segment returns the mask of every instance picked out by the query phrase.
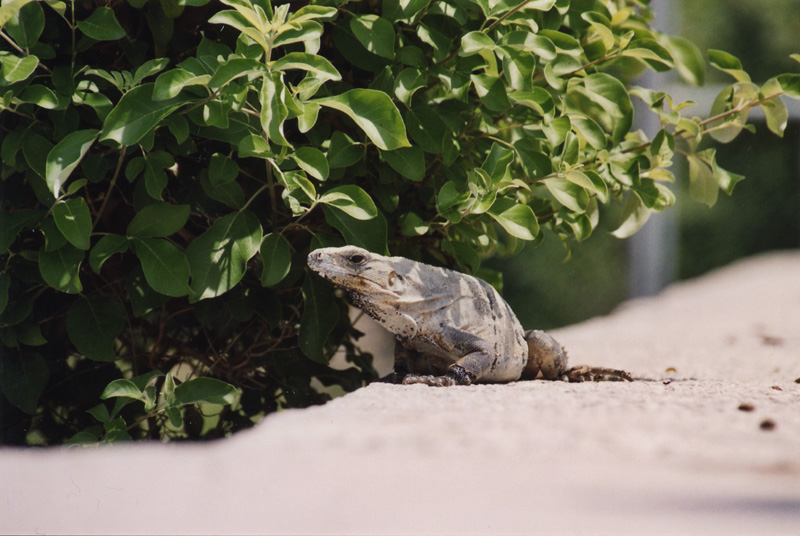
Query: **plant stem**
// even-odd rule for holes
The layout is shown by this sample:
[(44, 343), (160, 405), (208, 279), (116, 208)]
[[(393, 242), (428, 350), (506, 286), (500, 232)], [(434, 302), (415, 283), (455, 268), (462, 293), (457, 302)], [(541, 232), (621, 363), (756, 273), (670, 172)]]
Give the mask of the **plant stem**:
[(100, 208), (92, 225), (92, 230), (95, 228), (101, 217), (111, 196), (111, 193), (115, 185), (120, 172), (125, 155), (127, 147), (123, 146), (116, 166), (115, 171)]

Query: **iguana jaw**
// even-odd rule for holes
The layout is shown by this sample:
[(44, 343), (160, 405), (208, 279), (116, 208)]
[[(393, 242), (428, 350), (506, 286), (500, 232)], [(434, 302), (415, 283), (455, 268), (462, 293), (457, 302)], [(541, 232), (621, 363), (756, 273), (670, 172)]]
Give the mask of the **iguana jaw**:
[(329, 280), (338, 286), (348, 291), (371, 295), (381, 294), (398, 300), (399, 295), (390, 288), (390, 276), (394, 273), (391, 267), (383, 266), (382, 258), (360, 248), (350, 246), (343, 248), (323, 248), (311, 252), (308, 257), (308, 265), (311, 269), (322, 277)]

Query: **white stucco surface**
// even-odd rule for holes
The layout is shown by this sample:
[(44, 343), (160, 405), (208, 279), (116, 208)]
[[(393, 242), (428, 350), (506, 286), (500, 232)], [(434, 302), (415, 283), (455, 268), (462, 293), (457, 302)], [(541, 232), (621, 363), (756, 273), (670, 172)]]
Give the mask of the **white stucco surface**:
[[(671, 288), (654, 298), (627, 303), (612, 315), (554, 332), (569, 350), (572, 362), (629, 369), (640, 380), (632, 383), (571, 384), (541, 381), (451, 388), (375, 384), (319, 407), (273, 414), (253, 429), (211, 444), (139, 444), (109, 447), (35, 450), (0, 448), (0, 529), (3, 533), (78, 534), (553, 534), (800, 534), (800, 385), (794, 381), (800, 377), (800, 252), (761, 256)], [(765, 419), (776, 424), (772, 430), (761, 429)], [(753, 412), (738, 410), (742, 403), (753, 405)]]

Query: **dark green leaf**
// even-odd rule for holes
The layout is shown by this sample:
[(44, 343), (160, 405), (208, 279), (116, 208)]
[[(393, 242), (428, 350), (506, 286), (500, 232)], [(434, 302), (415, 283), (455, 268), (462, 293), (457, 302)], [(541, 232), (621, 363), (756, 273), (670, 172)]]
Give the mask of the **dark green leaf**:
[(778, 75), (777, 79), (785, 95), (794, 99), (800, 99), (800, 74), (790, 73)]
[(188, 295), (191, 291), (188, 285), (188, 281), (190, 274), (190, 267), (184, 252), (165, 239), (157, 238), (135, 238), (134, 241), (136, 254), (140, 261), (147, 282), (154, 290), (168, 296), (177, 297)]
[(46, 283), (57, 290), (70, 294), (74, 294), (82, 291), (82, 285), (79, 276), (80, 265), (84, 258), (84, 252), (67, 243), (62, 247), (54, 251), (48, 251), (40, 250), (39, 257), (39, 270)]
[(414, 93), (419, 89), (426, 87), (427, 83), (427, 75), (422, 71), (415, 68), (407, 68), (400, 72), (395, 80), (393, 91), (399, 100), (405, 104), (409, 104)]
[(9, 295), (8, 292), (11, 282), (11, 277), (8, 273), (4, 272), (0, 272), (0, 314), (2, 314), (8, 304)]
[(5, 254), (23, 228), (32, 228), (45, 216), (45, 211), (23, 210), (19, 210), (14, 212), (10, 212), (0, 209), (0, 254)]
[[(5, 24), (5, 29), (10, 37), (21, 47), (26, 50), (31, 48), (38, 40), (44, 28), (45, 20), (41, 5), (37, 2), (33, 2), (22, 6), (20, 10)], [(10, 7), (11, 2), (5, 2), (3, 7)], [(2, 17), (0, 17), (0, 28), (3, 27)]]
[(300, 325), (299, 342), (301, 349), (306, 356), (315, 361), (323, 364), (327, 363), (327, 356), (325, 350), (325, 341), (339, 320), (339, 309), (336, 304), (333, 286), (327, 284), (320, 278), (309, 273), (305, 279), (302, 290), (303, 300), (303, 311)]
[(339, 131), (335, 131), (331, 136), (330, 145), (328, 150), (327, 157), (330, 169), (345, 168), (354, 164), (364, 157), (365, 149), (363, 145), (355, 142), (347, 135)]
[(405, 236), (420, 236), (426, 234), (430, 228), (415, 212), (408, 212), (400, 216), (400, 225), (401, 233)]
[(407, 147), (384, 152), (382, 154), (386, 162), (396, 171), (408, 179), (417, 182), (422, 181), (425, 177), (425, 159), (423, 151), (417, 147)]
[(49, 378), (49, 369), (45, 360), (39, 353), (27, 351), (11, 351), (5, 352), (0, 360), (0, 388), (9, 402), (28, 414), (36, 413), (39, 397), (43, 391)]
[(200, 377), (188, 380), (182, 383), (175, 388), (175, 406), (181, 406), (196, 403), (205, 403), (225, 405), (233, 403), (239, 391), (233, 386), (223, 381), (217, 379), (205, 377)]
[(179, 67), (159, 75), (155, 82), (152, 94), (152, 98), (158, 101), (170, 99), (178, 96), (181, 91), (184, 87), (197, 85), (204, 86), (210, 83), (211, 76), (207, 74), (197, 75)]
[(156, 202), (142, 208), (133, 218), (128, 226), (126, 234), (132, 237), (166, 237), (180, 230), (187, 223), (190, 213), (190, 205), (174, 205), (163, 202)]
[(68, 313), (66, 322), (68, 335), (70, 339), (80, 353), (92, 360), (110, 362), (116, 359), (114, 344), (116, 338), (125, 326), (125, 312), (121, 305), (114, 299), (94, 296), (87, 296), (73, 303)]
[(99, 273), (103, 264), (115, 253), (121, 253), (127, 251), (128, 247), (128, 239), (124, 236), (113, 234), (109, 234), (102, 237), (91, 250), (89, 257), (89, 264), (93, 271)]
[(275, 285), (282, 281), (289, 272), (291, 265), (291, 247), (288, 241), (282, 235), (275, 233), (268, 233), (263, 239), (259, 250), (263, 266), (261, 277), (261, 284), (266, 287)]
[(258, 252), (262, 238), (261, 226), (256, 216), (249, 211), (231, 213), (214, 222), (205, 232), (190, 243), (186, 250), (186, 254), (191, 270), (191, 287), (194, 294), (191, 300), (199, 300), (224, 294), (239, 283), (245, 273), (247, 262)]
[(387, 232), (387, 221), (379, 211), (375, 218), (367, 220), (356, 219), (344, 212), (326, 206), (322, 206), (327, 223), (339, 231), (344, 237), (348, 244), (354, 245), (381, 254), (386, 254)]
[(239, 166), (236, 161), (222, 154), (216, 153), (211, 158), (209, 168), (209, 182), (215, 187), (222, 186), (233, 181), (238, 177), (239, 171)]

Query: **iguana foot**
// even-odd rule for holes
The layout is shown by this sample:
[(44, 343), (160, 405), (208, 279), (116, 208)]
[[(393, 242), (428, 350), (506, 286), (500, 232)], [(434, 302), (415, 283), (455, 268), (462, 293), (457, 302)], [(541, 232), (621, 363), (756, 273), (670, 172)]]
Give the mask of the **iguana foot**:
[(561, 373), (560, 377), (562, 381), (575, 382), (598, 381), (635, 381), (627, 371), (621, 370), (597, 367), (593, 367), (585, 365), (579, 365), (568, 369)]
[(460, 385), (470, 385), (475, 381), (475, 377), (459, 365), (454, 365), (449, 368), (446, 374), (441, 376), (425, 375), (409, 374), (404, 377), (402, 381), (403, 385), (416, 384), (423, 384), (431, 386), (438, 386), (442, 387)]
[(373, 380), (373, 382), (382, 383), (401, 384), (407, 375), (408, 374), (404, 374), (396, 372), (393, 372), (383, 377)]

